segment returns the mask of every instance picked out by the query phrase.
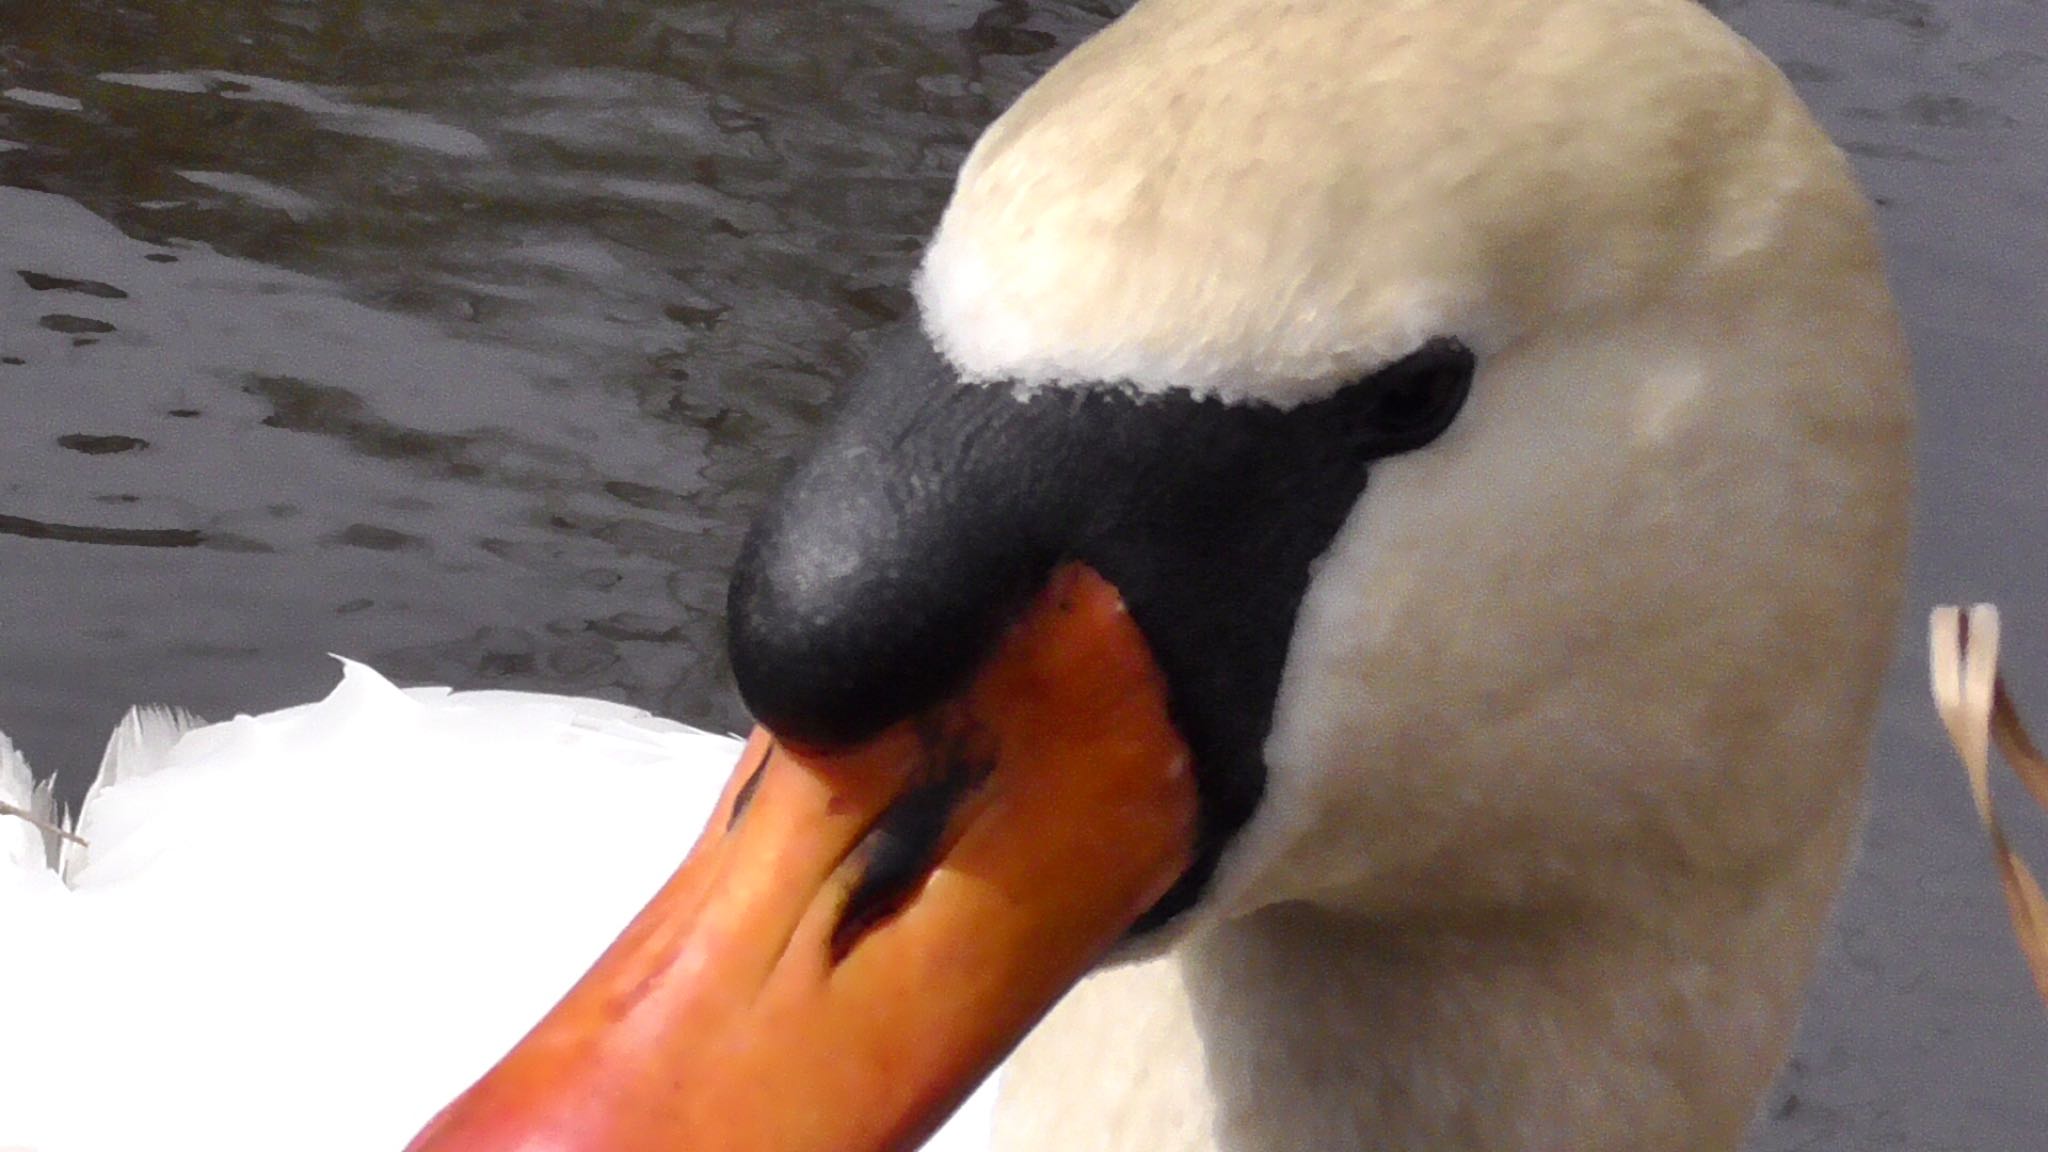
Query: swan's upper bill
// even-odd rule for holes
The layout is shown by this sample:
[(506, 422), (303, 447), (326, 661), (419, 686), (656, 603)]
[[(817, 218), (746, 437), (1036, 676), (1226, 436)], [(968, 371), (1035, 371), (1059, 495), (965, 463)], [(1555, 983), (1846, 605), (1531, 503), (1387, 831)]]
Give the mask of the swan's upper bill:
[[(1911, 432), (1906, 362), (1869, 215), (1845, 164), (1770, 65), (1690, 0), (1144, 0), (1025, 95), (972, 152), (917, 283), (922, 325), (880, 355), (746, 545), (730, 602), (734, 671), (764, 727), (689, 863), (557, 1010), (415, 1143), (416, 1152), (893, 1149), (915, 1142), (1083, 971), (1117, 947), (1170, 954), (1108, 972), (1053, 1012), (1019, 1054), (1005, 1140), (1027, 1147), (1728, 1149), (1783, 1054), (1856, 823), (1863, 757), (1901, 585)], [(1143, 1070), (1119, 1077), (1092, 1065), (1122, 1051)]]

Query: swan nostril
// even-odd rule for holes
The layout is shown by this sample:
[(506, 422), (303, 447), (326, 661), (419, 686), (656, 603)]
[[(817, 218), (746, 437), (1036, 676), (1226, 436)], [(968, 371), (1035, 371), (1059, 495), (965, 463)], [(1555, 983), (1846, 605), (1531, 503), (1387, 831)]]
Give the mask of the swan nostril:
[(903, 911), (917, 895), (944, 853), (954, 819), (967, 799), (995, 767), (993, 757), (974, 750), (975, 741), (928, 733), (924, 740), (931, 776), (899, 797), (876, 822), (849, 857), (848, 864), (860, 869), (828, 942), (832, 965), (845, 960), (864, 938)]
[(758, 790), (767, 768), (776, 753), (772, 744), (768, 750), (735, 795), (727, 825), (728, 832), (736, 828)]

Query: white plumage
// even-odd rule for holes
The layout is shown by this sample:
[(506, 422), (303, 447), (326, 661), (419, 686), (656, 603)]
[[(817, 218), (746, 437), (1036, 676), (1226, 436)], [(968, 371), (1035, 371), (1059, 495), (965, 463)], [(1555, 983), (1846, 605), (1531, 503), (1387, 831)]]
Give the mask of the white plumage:
[[(566, 990), (683, 857), (706, 817), (739, 743), (604, 701), (498, 691), (399, 690), (364, 664), (345, 663), (341, 684), (319, 703), (205, 727), (173, 709), (137, 709), (118, 727), (77, 826), (89, 849), (66, 848), (60, 870), (46, 863), (44, 836), (23, 820), (0, 816), (0, 1146), (37, 1152), (336, 1152), (400, 1148), (435, 1110), (474, 1079)], [(25, 761), (0, 738), (0, 801), (39, 811)], [(973, 1109), (942, 1140), (979, 1136)]]

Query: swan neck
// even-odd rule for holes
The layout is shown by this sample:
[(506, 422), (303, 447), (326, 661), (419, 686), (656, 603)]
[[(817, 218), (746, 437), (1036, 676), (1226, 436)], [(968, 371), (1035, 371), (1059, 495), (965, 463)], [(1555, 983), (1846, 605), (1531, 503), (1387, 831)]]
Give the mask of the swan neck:
[(1788, 1048), (1826, 893), (1757, 893), (1740, 896), (1694, 891), (1689, 906), (1714, 912), (1687, 924), (1554, 913), (1396, 925), (1304, 904), (1279, 905), (1212, 927), (1164, 958), (1100, 972), (1071, 993), (1006, 1066), (996, 1121), (996, 1152), (1057, 1148), (1080, 1152), (1734, 1152)]
[(1801, 970), (1787, 979), (1711, 941), (1567, 914), (1394, 926), (1291, 903), (1230, 923), (1182, 950), (1182, 978), (1212, 1102), (1214, 1152), (1459, 1149), (1463, 1152), (1733, 1152), (1749, 1124), (1751, 1108), (1782, 1061), (1796, 1020)]

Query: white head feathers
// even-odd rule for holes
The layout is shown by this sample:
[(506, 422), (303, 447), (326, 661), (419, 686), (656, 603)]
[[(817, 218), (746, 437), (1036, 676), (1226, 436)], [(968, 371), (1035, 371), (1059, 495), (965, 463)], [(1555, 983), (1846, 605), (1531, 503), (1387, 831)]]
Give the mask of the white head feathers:
[(1870, 260), (1863, 208), (1843, 164), (1771, 66), (1688, 0), (1305, 0), (1147, 0), (1063, 61), (986, 132), (969, 158), (916, 284), (925, 326), (968, 379), (1171, 388), (1289, 404), (1324, 393), (1438, 335), (1459, 337), (1484, 357), (1565, 315), (1692, 289), (1697, 279), (1773, 245), (1798, 243), (1819, 263)]

